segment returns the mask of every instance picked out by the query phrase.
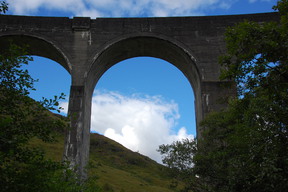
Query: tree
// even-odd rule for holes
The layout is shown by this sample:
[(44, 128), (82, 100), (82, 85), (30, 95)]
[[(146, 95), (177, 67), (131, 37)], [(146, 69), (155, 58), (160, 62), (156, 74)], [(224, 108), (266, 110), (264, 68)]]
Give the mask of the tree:
[[(57, 116), (48, 110), (54, 110), (59, 111), (59, 100), (64, 98), (65, 95), (56, 96), (52, 99), (43, 98), (42, 101), (36, 102), (28, 96), (30, 91), (34, 91), (34, 82), (36, 82), (29, 74), (27, 70), (23, 70), (22, 66), (27, 64), (34, 59), (28, 55), (25, 47), (20, 47), (11, 42), (8, 49), (0, 51), (0, 187), (0, 191), (10, 192), (35, 191), (51, 192), (55, 191), (60, 192), (99, 191), (100, 188), (94, 182), (90, 180), (84, 183), (79, 183), (73, 171), (69, 169), (69, 162), (57, 162), (46, 158), (43, 149), (37, 147), (33, 147), (29, 144), (32, 139), (37, 138), (44, 142), (54, 142), (56, 139), (56, 134), (63, 133), (63, 129), (67, 127), (68, 123), (66, 118)], [(8, 5), (5, 1), (1, 1), (0, 6), (0, 14), (5, 13), (8, 9)]]
[(220, 62), (223, 66), (223, 70), (221, 76), (222, 79), (234, 79), (237, 85), (238, 97), (230, 101), (228, 108), (223, 111), (211, 113), (201, 124), (206, 130), (203, 134), (203, 139), (197, 141), (197, 150), (193, 157), (194, 166), (192, 170), (192, 176), (197, 175), (190, 186), (193, 191), (211, 191), (215, 192), (219, 191), (223, 192), (260, 191), (270, 192), (287, 190), (288, 186), (288, 132), (287, 128), (288, 120), (288, 19), (288, 0), (280, 0), (273, 8), (279, 11), (280, 18), (280, 22), (259, 23), (248, 21), (240, 23), (235, 26), (228, 28), (226, 34), (227, 54), (219, 58)]
[(59, 191), (64, 192), (95, 191), (99, 191), (99, 187), (91, 180), (81, 184), (80, 185), (73, 171), (69, 169), (69, 163), (54, 161), (46, 158), (43, 149), (36, 147), (32, 147), (29, 142), (36, 137), (44, 142), (52, 142), (56, 141), (56, 134), (63, 133), (63, 129), (67, 127), (68, 123), (65, 117), (56, 116), (48, 110), (58, 110), (59, 99), (63, 99), (64, 95), (56, 96), (52, 99), (44, 99), (38, 103), (28, 96), (30, 91), (34, 90), (33, 83), (36, 81), (29, 74), (27, 70), (23, 70), (21, 66), (26, 64), (33, 59), (26, 53), (24, 48), (11, 44), (9, 50), (0, 54), (0, 187), (0, 191), (10, 192), (27, 191), (34, 192), (39, 191), (48, 192)]
[(0, 4), (0, 14), (5, 13), (6, 13), (6, 12), (8, 9), (8, 5), (5, 1), (1, 1)]
[(238, 87), (238, 98), (231, 102), (227, 110), (219, 113), (212, 114), (201, 124), (209, 130), (204, 134), (204, 139), (199, 142), (199, 149), (194, 158), (195, 167), (194, 170), (200, 177), (206, 186), (210, 186), (207, 191), (285, 191), (288, 186), (287, 178), (288, 168), (288, 132), (287, 128), (288, 120), (288, 45), (288, 24), (287, 20), (288, 16), (288, 0), (283, 0), (278, 2), (274, 9), (279, 10), (280, 18), (280, 23), (273, 22), (265, 23), (258, 23), (246, 21), (228, 29), (226, 33), (227, 54), (220, 58), (220, 62), (226, 70), (223, 71), (221, 78), (235, 79)]
[(40, 103), (35, 101), (28, 97), (29, 92), (33, 89), (34, 80), (29, 75), (27, 70), (23, 70), (21, 67), (22, 64), (27, 64), (31, 59), (23, 49), (15, 45), (11, 45), (8, 51), (0, 55), (0, 117), (0, 176), (1, 190), (6, 191), (43, 191), (47, 190), (42, 187), (49, 184), (49, 178), (58, 170), (63, 170), (63, 165), (59, 162), (55, 162), (45, 159), (43, 150), (36, 148), (29, 147), (29, 141), (33, 138), (37, 137), (45, 142), (51, 142), (55, 140), (54, 134), (55, 129), (62, 129), (66, 126), (66, 122), (54, 116), (45, 109), (52, 108), (58, 104), (57, 97), (53, 100), (44, 100)]
[[(163, 164), (170, 168), (171, 170), (170, 174), (177, 180), (179, 180), (185, 183), (185, 185), (182, 191), (188, 191), (190, 187), (191, 181), (193, 178), (192, 170), (193, 166), (192, 158), (195, 153), (197, 150), (196, 143), (195, 139), (184, 139), (180, 141), (175, 141), (171, 144), (164, 145), (160, 145), (157, 151), (162, 155), (162, 160)], [(175, 184), (175, 182), (171, 184), (171, 186), (176, 185), (177, 185), (177, 181)]]
[(176, 141), (171, 144), (164, 145), (160, 145), (158, 150), (157, 151), (163, 156), (162, 159), (163, 163), (168, 166), (168, 167), (176, 170), (183, 171), (188, 170), (192, 168), (192, 158), (191, 154), (193, 154), (196, 150), (195, 140), (184, 139), (181, 141)]
[[(58, 106), (58, 99), (62, 99), (63, 95), (50, 100), (45, 99), (41, 102), (37, 102), (28, 97), (30, 91), (34, 91), (33, 83), (36, 81), (29, 75), (28, 71), (21, 68), (22, 65), (27, 65), (32, 59), (27, 53), (24, 48), (19, 47), (12, 43), (7, 51), (2, 50), (0, 56), (0, 184), (1, 186), (0, 191), (10, 192), (21, 191), (52, 191), (56, 185), (56, 181), (59, 182), (62, 177), (65, 166), (60, 162), (56, 162), (46, 159), (44, 155), (44, 151), (38, 148), (34, 148), (29, 145), (30, 140), (36, 137), (45, 142), (53, 142), (55, 139), (55, 129), (63, 129), (67, 123), (61, 119), (57, 118), (46, 110), (53, 109)], [(7, 4), (1, 1), (0, 11), (4, 13), (7, 9)], [(65, 189), (63, 186), (59, 185), (57, 190)], [(65, 184), (65, 182), (60, 183)]]

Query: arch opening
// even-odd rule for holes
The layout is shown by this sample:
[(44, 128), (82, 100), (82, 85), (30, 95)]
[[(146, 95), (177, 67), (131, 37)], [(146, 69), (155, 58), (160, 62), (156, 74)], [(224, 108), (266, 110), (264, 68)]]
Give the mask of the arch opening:
[(30, 61), (28, 65), (22, 66), (28, 70), (32, 78), (39, 81), (34, 83), (34, 88), (37, 90), (30, 92), (29, 96), (35, 100), (39, 101), (42, 100), (42, 97), (49, 99), (53, 99), (55, 95), (56, 96), (60, 96), (61, 92), (65, 94), (65, 101), (61, 100), (60, 103), (63, 108), (62, 115), (66, 115), (68, 109), (68, 105), (69, 94), (71, 83), (71, 77), (67, 70), (63, 68), (60, 64), (50, 59), (44, 57), (36, 56), (32, 56), (33, 60), (34, 61)]
[(149, 57), (138, 57), (125, 60), (118, 63), (107, 70), (96, 85), (95, 91), (92, 100), (91, 132), (95, 131), (120, 143), (133, 151), (137, 151), (161, 163), (161, 155), (155, 151), (159, 145), (171, 143), (176, 140), (180, 140), (184, 138), (193, 138), (196, 134), (196, 127), (194, 105), (194, 96), (192, 88), (187, 79), (180, 70), (171, 64), (161, 59)]
[(109, 46), (105, 46), (102, 51), (98, 54), (87, 75), (87, 79), (86, 84), (88, 93), (87, 94), (87, 102), (91, 102), (93, 91), (97, 83), (104, 73), (113, 66), (118, 63), (127, 59), (137, 57), (151, 57), (161, 59), (170, 63), (180, 70), (187, 79), (191, 86), (194, 92), (195, 103), (196, 119), (196, 132), (198, 132), (198, 126), (203, 117), (202, 111), (201, 100), (201, 85), (200, 74), (198, 69), (196, 65), (194, 57), (190, 54), (189, 50), (184, 47), (181, 47), (181, 43), (173, 42), (169, 40), (161, 38), (148, 36), (135, 36), (137, 37), (126, 38), (113, 43), (111, 42)]
[(7, 49), (10, 44), (12, 43), (22, 47), (25, 47), (29, 55), (33, 55), (42, 57), (50, 59), (58, 63), (65, 68), (68, 73), (71, 73), (71, 65), (68, 59), (62, 51), (54, 43), (47, 40), (43, 38), (32, 36), (30, 35), (17, 34), (13, 35), (8, 35), (0, 36), (0, 43), (2, 47), (0, 48), (3, 50)]

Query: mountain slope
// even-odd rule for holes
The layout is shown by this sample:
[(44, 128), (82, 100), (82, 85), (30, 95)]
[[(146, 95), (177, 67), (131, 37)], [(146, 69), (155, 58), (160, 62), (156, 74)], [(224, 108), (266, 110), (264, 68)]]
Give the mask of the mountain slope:
[(152, 192), (164, 192), (174, 191), (176, 190), (168, 187), (171, 185), (172, 180), (168, 174), (168, 169), (145, 156), (142, 155), (136, 152), (133, 152), (127, 149), (118, 143), (103, 136), (98, 134), (91, 134), (90, 145), (90, 164), (89, 174), (98, 176), (98, 181), (99, 185), (106, 186), (108, 185), (116, 191), (135, 192), (147, 191)]
[[(103, 191), (104, 192), (169, 192), (178, 191), (182, 184), (177, 185), (177, 181), (172, 179), (169, 175), (169, 170), (166, 166), (161, 165), (147, 157), (135, 152), (133, 152), (116, 142), (102, 135), (92, 133), (90, 141), (90, 159), (87, 167), (89, 176), (89, 178), (95, 179), (95, 182), (102, 187)], [(58, 142), (54, 143), (43, 143), (38, 140), (34, 140), (30, 145), (38, 146), (44, 148), (48, 157), (54, 160), (61, 160), (64, 146), (64, 138), (62, 133), (58, 138)]]

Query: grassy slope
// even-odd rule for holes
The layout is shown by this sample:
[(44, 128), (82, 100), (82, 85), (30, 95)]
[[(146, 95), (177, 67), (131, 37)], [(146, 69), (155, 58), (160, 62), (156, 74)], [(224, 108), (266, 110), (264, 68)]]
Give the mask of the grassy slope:
[[(177, 191), (177, 189), (169, 187), (172, 181), (172, 180), (167, 173), (167, 168), (144, 156), (136, 152), (133, 152), (127, 149), (118, 143), (103, 136), (98, 134), (91, 134), (90, 145), (90, 158), (88, 167), (89, 177), (96, 178), (97, 183), (102, 187), (104, 192), (114, 191), (115, 192), (168, 192)], [(39, 146), (45, 148), (49, 157), (55, 160), (61, 160), (62, 156), (64, 139), (63, 136), (59, 136), (58, 142), (53, 144), (45, 143), (41, 143), (36, 140), (32, 142), (32, 145)]]
[(91, 165), (89, 170), (91, 175), (98, 175), (98, 180), (100, 185), (110, 185), (115, 191), (138, 192), (143, 192), (147, 191), (152, 192), (164, 192), (175, 191), (168, 188), (172, 180), (167, 174), (167, 168), (144, 156), (136, 152), (132, 152), (116, 142), (109, 139), (101, 135), (95, 134), (91, 134), (90, 147), (90, 165)]

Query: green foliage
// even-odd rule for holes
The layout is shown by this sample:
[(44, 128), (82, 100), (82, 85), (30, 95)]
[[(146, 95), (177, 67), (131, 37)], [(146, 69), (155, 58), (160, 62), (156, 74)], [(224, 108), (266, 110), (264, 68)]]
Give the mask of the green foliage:
[(5, 1), (1, 1), (0, 4), (0, 14), (4, 13), (5, 15), (6, 11), (8, 11), (8, 5)]
[(189, 191), (190, 186), (193, 181), (194, 181), (193, 166), (193, 156), (196, 152), (197, 150), (196, 143), (195, 139), (189, 140), (191, 139), (184, 139), (181, 141), (175, 141), (171, 144), (164, 145), (160, 145), (158, 150), (157, 150), (162, 156), (162, 160), (163, 164), (170, 168), (170, 173), (176, 180), (175, 180), (170, 183), (170, 188), (174, 188), (178, 185), (178, 181), (177, 180), (180, 180), (185, 183), (185, 185), (181, 192)]
[[(264, 97), (249, 98), (246, 96), (245, 98), (233, 101), (225, 112), (211, 114), (202, 124), (209, 130), (204, 134), (204, 139), (199, 142), (199, 149), (194, 158), (195, 167), (193, 172), (198, 175), (203, 185), (209, 187), (210, 191), (283, 191), (288, 187), (287, 182), (288, 160), (288, 146), (287, 123), (286, 126), (287, 108), (285, 112), (286, 116), (281, 116), (281, 112), (275, 111), (271, 111), (271, 102)], [(276, 120), (277, 113), (279, 115)]]
[(169, 168), (174, 169), (181, 171), (183, 171), (188, 170), (192, 168), (192, 157), (196, 150), (196, 143), (194, 140), (184, 139), (181, 141), (175, 141), (171, 144), (164, 145), (160, 145), (158, 150), (157, 150), (162, 156), (162, 160), (163, 164), (167, 165)]
[(225, 69), (222, 73), (222, 79), (226, 78), (235, 79), (238, 86), (238, 91), (239, 97), (230, 103), (228, 109), (222, 112), (212, 114), (201, 124), (207, 131), (203, 135), (203, 140), (198, 141), (199, 148), (194, 158), (194, 173), (198, 175), (202, 188), (193, 191), (227, 191), (231, 192), (248, 191), (283, 191), (287, 190), (288, 184), (287, 180), (288, 166), (288, 132), (287, 128), (288, 122), (288, 55), (287, 20), (288, 14), (287, 9), (288, 5), (288, 1), (278, 1), (278, 5), (273, 8), (279, 10), (281, 17), (280, 23), (258, 23), (246, 21), (228, 29), (226, 35), (227, 48), (228, 50), (227, 54), (219, 59)]
[[(288, 122), (288, 34), (288, 0), (281, 0), (273, 8), (279, 11), (281, 22), (258, 23), (247, 21), (240, 23), (233, 27), (228, 28), (226, 34), (227, 54), (219, 58), (220, 62), (223, 66), (223, 70), (221, 76), (222, 79), (234, 79), (238, 87), (238, 98), (230, 101), (229, 106), (225, 111), (211, 113), (200, 125), (207, 130), (202, 134), (202, 139), (197, 141), (197, 150), (193, 157), (194, 166), (191, 173), (191, 183), (187, 183), (189, 188), (195, 192), (199, 191), (224, 192), (236, 192), (263, 191), (267, 192), (286, 191), (288, 187), (288, 132), (287, 128)], [(169, 153), (168, 149), (162, 151)]]
[[(37, 82), (29, 74), (27, 70), (23, 70), (22, 66), (27, 65), (29, 61), (32, 61), (32, 57), (27, 56), (26, 47), (20, 47), (15, 44), (11, 43), (8, 50), (1, 50), (0, 59), (0, 187), (0, 191), (11, 192), (21, 192), (23, 191), (36, 192), (40, 191), (45, 192), (60, 192), (99, 191), (99, 189), (91, 180), (79, 185), (76, 174), (70, 170), (67, 164), (51, 160), (46, 157), (43, 149), (38, 146), (32, 145), (34, 139), (47, 143), (56, 142), (56, 133), (62, 133), (67, 126), (67, 119), (51, 113), (49, 110), (54, 110), (59, 111), (59, 99), (64, 99), (65, 94), (61, 94), (60, 97), (56, 96), (52, 99), (43, 98), (41, 102), (36, 102), (28, 96), (30, 91), (34, 91), (34, 82)], [(8, 5), (5, 1), (1, 1), (0, 6), (0, 14), (5, 13), (8, 9)]]
[(103, 191), (108, 192), (114, 192), (113, 186), (109, 185), (111, 184), (105, 183), (103, 186)]
[[(10, 192), (25, 191), (37, 191), (50, 192), (55, 191), (68, 192), (91, 191), (88, 187), (88, 183), (84, 185), (79, 185), (73, 172), (70, 171), (66, 165), (60, 162), (47, 159), (43, 150), (37, 146), (31, 146), (31, 140), (37, 138), (44, 142), (55, 142), (57, 131), (63, 132), (63, 129), (67, 127), (67, 122), (65, 118), (60, 118), (51, 113), (48, 109), (56, 111), (59, 104), (58, 100), (64, 98), (63, 94), (59, 97), (54, 97), (54, 99), (44, 99), (40, 102), (37, 102), (28, 97), (29, 92), (35, 89), (33, 85), (35, 80), (31, 78), (27, 70), (22, 70), (22, 65), (26, 65), (32, 58), (28, 56), (24, 49), (11, 43), (10, 49), (0, 55), (0, 184), (1, 186), (0, 191)], [(94, 191), (98, 188), (94, 185)]]
[(288, 41), (288, 24), (287, 20), (288, 16), (287, 4), (287, 0), (283, 1), (278, 1), (278, 5), (273, 8), (278, 9), (281, 17), (280, 23), (273, 22), (259, 23), (248, 21), (243, 22), (233, 27), (228, 28), (226, 34), (227, 54), (220, 58), (220, 62), (225, 70), (222, 71), (221, 79), (235, 79), (238, 86), (239, 95), (243, 95), (247, 92), (252, 92), (257, 91), (256, 87), (275, 86), (270, 84), (272, 83), (276, 84), (279, 83), (287, 82), (288, 78), (287, 70), (288, 68), (287, 64), (288, 56)]
[(59, 120), (54, 118), (45, 110), (45, 106), (39, 104), (28, 97), (29, 91), (33, 89), (34, 80), (29, 76), (28, 71), (20, 69), (22, 64), (27, 64), (32, 58), (27, 56), (23, 49), (11, 44), (11, 48), (0, 56), (0, 112), (0, 172), (1, 191), (39, 191), (45, 184), (48, 175), (61, 168), (61, 164), (44, 159), (44, 155), (43, 151), (37, 148), (32, 148), (27, 145), (30, 139), (36, 137), (48, 142), (54, 140), (53, 129), (57, 127), (62, 127), (66, 124)]

